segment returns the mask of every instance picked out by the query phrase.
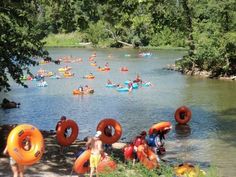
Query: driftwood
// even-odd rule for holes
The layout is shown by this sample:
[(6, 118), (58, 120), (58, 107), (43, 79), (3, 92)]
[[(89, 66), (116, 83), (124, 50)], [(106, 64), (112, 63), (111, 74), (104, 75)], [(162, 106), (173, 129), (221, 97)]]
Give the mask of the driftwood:
[(117, 39), (117, 38), (114, 33), (110, 30), (108, 29), (104, 29), (107, 31), (111, 34), (113, 39), (117, 42), (125, 45), (131, 47), (133, 47), (133, 44), (132, 44), (125, 42), (122, 41)]

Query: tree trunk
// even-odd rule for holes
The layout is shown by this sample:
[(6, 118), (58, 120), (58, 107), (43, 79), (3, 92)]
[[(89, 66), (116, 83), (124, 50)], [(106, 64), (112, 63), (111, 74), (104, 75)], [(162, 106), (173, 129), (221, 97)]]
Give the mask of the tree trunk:
[(110, 30), (108, 29), (104, 29), (107, 31), (111, 33), (113, 39), (117, 42), (130, 47), (134, 47), (132, 44), (125, 42), (122, 41), (117, 39), (117, 38), (114, 33)]
[(193, 38), (192, 31), (193, 33), (192, 20), (192, 16), (191, 11), (188, 5), (188, 0), (183, 0), (182, 3), (185, 15), (186, 15), (186, 21), (188, 36), (188, 44), (190, 49), (189, 50), (189, 54), (191, 57), (194, 53), (195, 48), (195, 44)]

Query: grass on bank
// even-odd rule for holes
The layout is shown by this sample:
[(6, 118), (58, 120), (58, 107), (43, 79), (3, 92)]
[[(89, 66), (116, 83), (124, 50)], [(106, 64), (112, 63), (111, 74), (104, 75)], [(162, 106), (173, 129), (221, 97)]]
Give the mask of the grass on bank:
[[(116, 170), (111, 173), (98, 175), (101, 177), (159, 177), (157, 176), (164, 177), (174, 177), (175, 175), (173, 168), (173, 167), (170, 166), (165, 164), (161, 164), (161, 169), (149, 170), (139, 163), (136, 163), (133, 167), (131, 163), (123, 164), (125, 163), (118, 163), (117, 168)], [(186, 176), (185, 174), (185, 177), (219, 177), (218, 173), (217, 175), (217, 170), (215, 167), (211, 167), (206, 171), (206, 175), (190, 176)]]
[[(173, 164), (171, 164), (167, 162), (161, 162), (160, 168), (159, 169), (149, 170), (140, 163), (135, 163), (135, 165), (133, 166), (131, 161), (129, 161), (125, 163), (122, 161), (125, 159), (120, 159), (120, 157), (118, 154), (112, 153), (111, 156), (117, 163), (117, 169), (111, 173), (98, 175), (101, 177), (159, 177), (157, 176), (164, 177), (174, 177), (175, 175)], [(219, 177), (218, 173), (217, 172), (217, 168), (213, 166), (214, 167), (211, 167), (206, 170), (204, 168), (204, 170), (206, 173), (206, 175), (190, 176), (184, 176), (187, 177)], [(200, 169), (200, 167), (196, 165), (196, 169)]]
[[(53, 34), (49, 34), (47, 38), (46, 38), (42, 41), (46, 42), (45, 47), (79, 47), (79, 48), (87, 46), (85, 45), (87, 44), (82, 42), (85, 37), (82, 33), (77, 32), (73, 32), (71, 33), (65, 33)], [(167, 49), (176, 50), (187, 50), (186, 48), (180, 47), (175, 47), (168, 45), (166, 46), (160, 46), (156, 47), (152, 46), (140, 46), (140, 49), (143, 50), (163, 50)], [(99, 41), (99, 43), (95, 46), (94, 47), (102, 48), (106, 48), (112, 44), (113, 40), (114, 39), (106, 39), (108, 40)], [(123, 46), (126, 48), (127, 48), (127, 46)], [(128, 48), (130, 48), (129, 46)]]
[(48, 47), (83, 47), (83, 45), (81, 45), (81, 39), (82, 37), (80, 33), (74, 32), (73, 33), (69, 33), (67, 34), (63, 33), (57, 34), (52, 34), (48, 35), (48, 37), (44, 39), (44, 42), (46, 42), (45, 46)]

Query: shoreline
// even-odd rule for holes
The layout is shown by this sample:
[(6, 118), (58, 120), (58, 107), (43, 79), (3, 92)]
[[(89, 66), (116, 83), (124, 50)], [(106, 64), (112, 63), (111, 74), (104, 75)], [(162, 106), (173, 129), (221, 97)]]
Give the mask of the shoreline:
[[(80, 149), (85, 147), (85, 141), (81, 140), (76, 140), (73, 144), (69, 146), (64, 149), (64, 154), (60, 154), (60, 147), (56, 140), (56, 134), (57, 133), (43, 130), (40, 130), (44, 138), (45, 146), (45, 151), (40, 161), (35, 164), (31, 166), (27, 166), (25, 172), (26, 177), (32, 176), (41, 177), (45, 176), (49, 177), (53, 177), (62, 176), (62, 177), (69, 176), (73, 177), (78, 175), (72, 171), (73, 165), (76, 159), (75, 155)], [(12, 125), (0, 125), (0, 136), (1, 140), (0, 145), (0, 174), (1, 177), (8, 177), (12, 175), (9, 162), (9, 157), (2, 154), (4, 148), (6, 143), (7, 137), (11, 129)], [(122, 159), (120, 152), (122, 152), (120, 149), (124, 147), (126, 143), (116, 143), (111, 147), (113, 147), (112, 154), (117, 158)], [(85, 175), (80, 175), (81, 177)]]
[(130, 47), (125, 46), (120, 48), (110, 47), (94, 47), (90, 44), (88, 45), (44, 45), (45, 48), (77, 48), (84, 49), (82, 48), (97, 49), (126, 49), (143, 50), (168, 50), (183, 51), (187, 51), (187, 49), (186, 48), (178, 47), (170, 47), (168, 46), (164, 47), (166, 46), (155, 47), (149, 46), (136, 48)]
[[(76, 155), (81, 149), (85, 149), (85, 140), (76, 140), (73, 144), (69, 146), (64, 148), (64, 152), (62, 155), (60, 152), (60, 147), (56, 140), (56, 133), (51, 131), (40, 130), (44, 138), (45, 147), (45, 151), (40, 161), (30, 166), (26, 166), (25, 171), (25, 177), (45, 177), (43, 176), (52, 177), (60, 177), (58, 176), (67, 177), (83, 177), (88, 176), (89, 173), (77, 175), (73, 170), (73, 166), (76, 159)], [(146, 168), (138, 164), (133, 167), (128, 164), (124, 163), (124, 156), (122, 150), (127, 143), (117, 142), (112, 145), (112, 149), (107, 152), (106, 153), (113, 158), (116, 162), (118, 167), (114, 174), (120, 174), (129, 173), (133, 177), (142, 172), (142, 174), (146, 174)], [(162, 173), (161, 171), (164, 169), (168, 169), (168, 171), (163, 171), (164, 175), (168, 175), (173, 173), (173, 168), (178, 164), (188, 162), (193, 164), (197, 166), (201, 166), (201, 163), (197, 164), (195, 161), (190, 158), (187, 160), (179, 161), (175, 154), (178, 152), (179, 156), (181, 154), (186, 157), (185, 151), (181, 151), (181, 146), (177, 147), (175, 142), (168, 141), (167, 143), (168, 153), (163, 155), (159, 155), (161, 162), (161, 168), (159, 172)], [(10, 167), (9, 156), (2, 155), (3, 146), (4, 142), (6, 144), (7, 137), (11, 129), (12, 125), (0, 125), (0, 139), (1, 137), (0, 146), (0, 177), (7, 177), (12, 176), (12, 172)], [(206, 164), (201, 168), (206, 171), (210, 166), (210, 164), (206, 165)], [(212, 173), (216, 174), (215, 169)], [(152, 173), (150, 170), (150, 174)]]
[(211, 76), (211, 72), (207, 71), (201, 71), (197, 68), (196, 68), (193, 70), (186, 70), (186, 69), (184, 70), (180, 68), (179, 68), (174, 64), (168, 64), (167, 66), (162, 69), (174, 71), (176, 71), (181, 73), (185, 75), (192, 76), (194, 76), (204, 78), (212, 79), (223, 80), (236, 81), (236, 76), (227, 76), (229, 77), (223, 76), (213, 77)]

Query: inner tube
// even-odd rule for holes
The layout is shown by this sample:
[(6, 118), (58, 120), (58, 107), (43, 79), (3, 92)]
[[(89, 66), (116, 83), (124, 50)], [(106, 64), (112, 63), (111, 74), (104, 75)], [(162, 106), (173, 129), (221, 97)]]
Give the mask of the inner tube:
[(190, 109), (189, 108), (185, 106), (182, 106), (178, 108), (175, 113), (175, 118), (176, 122), (178, 122), (180, 124), (186, 124), (190, 121), (192, 113)]
[[(43, 137), (41, 133), (37, 128), (32, 125), (28, 124), (23, 124), (15, 127), (10, 133), (7, 140), (7, 149), (10, 156), (18, 163), (24, 165), (31, 165), (39, 161), (41, 158), (43, 154), (44, 150), (44, 142)], [(26, 138), (30, 138), (29, 139), (31, 146), (29, 150), (27, 152), (23, 147), (23, 142)]]
[(142, 85), (143, 87), (147, 87), (151, 86), (151, 82), (146, 82), (148, 83), (143, 83)]
[(75, 89), (73, 91), (73, 95), (82, 95), (84, 93), (80, 91), (81, 90)]
[(64, 77), (73, 77), (74, 75), (74, 73), (64, 73), (64, 75), (63, 73)]
[(87, 75), (83, 78), (90, 79), (94, 79), (96, 77), (92, 75)]
[(145, 145), (140, 145), (137, 150), (137, 154), (138, 158), (143, 165), (148, 169), (150, 170), (155, 168), (159, 168), (160, 166), (160, 165), (157, 160), (157, 155), (152, 151), (150, 147), (146, 146), (145, 148)]
[[(88, 172), (89, 172), (90, 168), (89, 163), (90, 156), (91, 154), (91, 150), (86, 150), (77, 158), (73, 166), (73, 170), (77, 173), (80, 174), (84, 174)], [(104, 156), (99, 163), (97, 169), (99, 174), (100, 173), (107, 173), (111, 172), (115, 170), (117, 166), (115, 162), (108, 156)]]
[(90, 170), (89, 163), (89, 159), (91, 154), (91, 150), (87, 150), (83, 152), (76, 160), (73, 167), (74, 171), (79, 174), (83, 174), (89, 171)]
[(132, 86), (133, 89), (138, 89), (138, 84), (137, 83), (133, 83)]
[(129, 90), (129, 88), (125, 87), (121, 88), (117, 88), (116, 90), (119, 92), (128, 92)]
[[(56, 138), (59, 144), (63, 146), (68, 146), (72, 144), (76, 139), (78, 135), (79, 131), (79, 128), (75, 121), (68, 119), (62, 122), (61, 123), (56, 132)], [(72, 131), (69, 137), (66, 137), (65, 134), (66, 129), (68, 129), (71, 128), (72, 130)]]
[(174, 167), (174, 170), (177, 177), (184, 176), (194, 177), (197, 176), (204, 176), (206, 175), (205, 171), (202, 170), (190, 163), (181, 163), (183, 164), (179, 164), (179, 165)]
[(127, 85), (131, 82), (133, 81), (128, 80), (123, 83)]
[(117, 86), (114, 84), (106, 84), (107, 89), (108, 88), (113, 88)]
[(60, 79), (61, 77), (57, 75), (54, 75), (49, 77), (52, 79)]
[(38, 83), (37, 86), (40, 87), (47, 87), (48, 86), (47, 82), (41, 82), (43, 83)]
[[(112, 144), (118, 141), (120, 138), (122, 134), (122, 128), (120, 124), (120, 123), (113, 119), (109, 118), (107, 119), (105, 119), (101, 120), (97, 126), (97, 131), (101, 131), (102, 133), (102, 135), (100, 137), (101, 141), (106, 144)], [(107, 136), (104, 131), (105, 131), (106, 126), (107, 127), (109, 126), (113, 127), (115, 131), (113, 135), (111, 136)]]
[(149, 131), (149, 135), (151, 135), (152, 134), (154, 129), (156, 129), (158, 131), (167, 131), (173, 128), (172, 127), (172, 126), (170, 122), (161, 122), (156, 124), (155, 124), (150, 127)]
[(101, 159), (100, 163), (99, 163), (97, 168), (98, 172), (98, 173), (102, 173), (104, 174), (109, 173), (115, 170), (117, 166), (115, 161), (114, 161), (110, 158), (112, 157), (106, 156), (105, 157)]
[(123, 148), (123, 152), (125, 160), (131, 160), (135, 157), (133, 157), (134, 145), (130, 144), (128, 145), (127, 145)]

